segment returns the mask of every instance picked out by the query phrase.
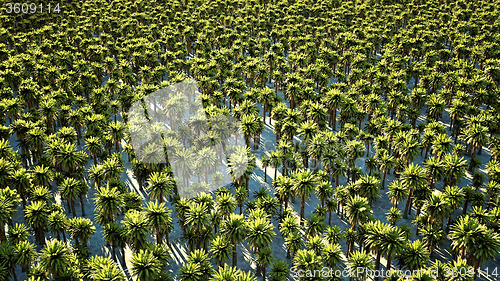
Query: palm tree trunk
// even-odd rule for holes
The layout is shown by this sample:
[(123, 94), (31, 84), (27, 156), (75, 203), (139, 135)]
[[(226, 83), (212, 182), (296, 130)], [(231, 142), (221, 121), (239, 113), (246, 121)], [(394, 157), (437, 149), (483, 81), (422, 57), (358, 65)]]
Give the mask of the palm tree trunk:
[(76, 216), (75, 206), (74, 201), (72, 198), (70, 201), (71, 205), (71, 209), (73, 214), (73, 218), (77, 217)]
[(81, 205), (82, 215), (84, 217), (86, 216), (85, 211), (83, 197), (83, 195), (80, 195), (80, 201)]
[(233, 240), (233, 267), (236, 267), (237, 261), (237, 249), (236, 242), (235, 244)]
[(404, 215), (403, 213), (403, 218), (407, 219), (408, 217), (409, 210), (411, 207), (411, 199), (413, 191), (411, 188), (410, 188), (406, 202), (405, 206)]
[(303, 225), (305, 206), (305, 197), (303, 196), (301, 196), (301, 200), (300, 215), (301, 218), (300, 225)]
[(390, 251), (387, 255), (386, 271), (389, 271), (391, 267), (391, 258), (392, 254)]

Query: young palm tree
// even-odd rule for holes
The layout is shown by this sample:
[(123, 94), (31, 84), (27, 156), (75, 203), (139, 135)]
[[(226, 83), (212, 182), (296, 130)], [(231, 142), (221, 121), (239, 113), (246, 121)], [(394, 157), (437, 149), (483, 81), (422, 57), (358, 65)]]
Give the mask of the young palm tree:
[(296, 194), (301, 198), (301, 204), (300, 211), (301, 225), (303, 224), (305, 208), (305, 202), (309, 197), (314, 190), (315, 184), (315, 178), (313, 174), (310, 170), (304, 170), (306, 171), (294, 173), (293, 176), (294, 181), (295, 181), (293, 189)]
[(230, 217), (223, 221), (223, 222), (220, 230), (221, 234), (228, 238), (228, 239), (233, 246), (233, 258), (232, 256), (233, 263), (233, 267), (236, 267), (237, 263), (237, 246), (240, 244), (247, 234), (247, 226), (245, 222), (243, 215), (231, 214), (228, 216)]
[(465, 175), (467, 164), (466, 160), (456, 155), (452, 154), (446, 154), (443, 160), (444, 176), (444, 182), (445, 186), (448, 185), (452, 186), (460, 182), (461, 178)]

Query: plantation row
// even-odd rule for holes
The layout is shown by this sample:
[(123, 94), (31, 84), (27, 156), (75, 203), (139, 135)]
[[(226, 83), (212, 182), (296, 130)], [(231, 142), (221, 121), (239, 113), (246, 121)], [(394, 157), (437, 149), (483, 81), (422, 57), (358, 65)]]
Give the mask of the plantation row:
[[(294, 277), (291, 270), (348, 269), (394, 269), (423, 270), (425, 274), (404, 279), (395, 275), (385, 280), (486, 280), (478, 271), (485, 266), (494, 269), (500, 248), (500, 147), (499, 128), (500, 38), (499, 1), (273, 1), (207, 0), (159, 1), (90, 1), (61, 2), (59, 14), (0, 14), (0, 115), (4, 116), (0, 132), (0, 280), (241, 280), (324, 280), (317, 277)], [(138, 158), (132, 144), (128, 113), (132, 106), (157, 90), (194, 77), (210, 126), (195, 118), (163, 137), (163, 145), (175, 151), (174, 163), (183, 169), (179, 175), (169, 165), (149, 163), (147, 153)], [(228, 172), (234, 182), (211, 193), (199, 193), (190, 199), (178, 195), (186, 181), (203, 190), (210, 166), (218, 157), (200, 149), (219, 137), (223, 139), (235, 131), (209, 131), (217, 117), (233, 117), (240, 121), (246, 147), (236, 149), (241, 157), (229, 161)], [(173, 99), (157, 110), (173, 123), (187, 103), (182, 99)], [(445, 267), (474, 272), (474, 276), (445, 276)], [(241, 177), (233, 176), (244, 160), (249, 164)], [(217, 172), (210, 180), (222, 183), (223, 174)], [(365, 274), (350, 279), (368, 280)], [(437, 278), (429, 272), (439, 268)]]

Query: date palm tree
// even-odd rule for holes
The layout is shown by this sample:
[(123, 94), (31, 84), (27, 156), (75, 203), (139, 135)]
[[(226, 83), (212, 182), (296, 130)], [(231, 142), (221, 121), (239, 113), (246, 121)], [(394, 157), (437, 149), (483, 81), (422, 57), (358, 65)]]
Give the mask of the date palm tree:
[(217, 236), (216, 238), (212, 240), (209, 251), (216, 263), (219, 268), (224, 264), (226, 264), (229, 260), (229, 259), (233, 246), (228, 240), (226, 237), (222, 236)]
[(68, 223), (69, 228), (68, 229), (70, 235), (75, 241), (76, 245), (82, 245), (87, 248), (87, 242), (96, 231), (96, 229), (91, 220), (87, 218), (76, 217), (69, 220)]
[(25, 218), (27, 223), (31, 225), (35, 233), (35, 240), (41, 245), (45, 245), (45, 238), (44, 234), (47, 224), (49, 213), (48, 207), (45, 202), (41, 201), (36, 201), (29, 204), (25, 211)]
[(139, 281), (154, 280), (160, 276), (161, 268), (161, 264), (159, 260), (155, 257), (151, 251), (147, 250), (140, 250), (132, 255), (130, 272), (132, 276), (134, 276)]
[(398, 262), (401, 267), (405, 267), (409, 270), (417, 270), (425, 267), (428, 262), (430, 258), (430, 254), (421, 240), (416, 240), (411, 242), (407, 242), (402, 248), (397, 256)]
[(466, 160), (456, 155), (452, 154), (446, 154), (443, 160), (444, 174), (444, 184), (452, 186), (460, 182), (461, 178), (465, 175), (467, 164)]
[(124, 227), (124, 236), (128, 244), (134, 252), (138, 252), (147, 242), (147, 236), (149, 232), (149, 227), (146, 216), (143, 212), (131, 209), (125, 213), (122, 223)]
[(364, 251), (356, 251), (352, 253), (348, 256), (347, 263), (347, 267), (353, 272), (364, 272), (360, 277), (357, 273), (355, 276), (356, 279), (363, 281), (363, 280), (367, 280), (367, 274), (368, 270), (373, 270), (374, 264), (373, 260), (372, 259), (369, 254)]
[(146, 204), (145, 215), (147, 221), (156, 236), (156, 244), (159, 245), (163, 243), (163, 236), (167, 237), (166, 238), (166, 243), (169, 244), (169, 234), (173, 228), (173, 221), (171, 216), (171, 212), (166, 206), (164, 202), (160, 203), (156, 202), (149, 202)]
[(426, 177), (425, 170), (421, 167), (412, 163), (402, 172), (401, 177), (401, 181), (403, 185), (408, 189), (408, 194), (406, 202), (405, 209), (403, 214), (403, 218), (407, 218), (410, 211), (411, 205), (411, 201), (413, 198), (413, 192), (425, 184), (426, 184)]
[(40, 263), (43, 269), (51, 276), (56, 280), (62, 280), (61, 277), (66, 269), (71, 269), (71, 253), (69, 248), (62, 242), (56, 239), (48, 241), (46, 245), (42, 249), (40, 257)]
[(147, 188), (152, 198), (157, 200), (162, 203), (166, 195), (170, 194), (173, 190), (173, 186), (175, 185), (174, 179), (166, 172), (153, 172), (149, 177), (147, 184)]
[(313, 192), (315, 187), (315, 182), (316, 180), (313, 174), (310, 170), (306, 170), (301, 172), (297, 172), (292, 175), (294, 182), (295, 180), (293, 191), (299, 196), (301, 200), (300, 215), (301, 221), (301, 225), (303, 224), (305, 208), (305, 202)]
[(365, 222), (369, 217), (372, 212), (369, 204), (367, 199), (358, 195), (354, 195), (348, 199), (346, 206), (346, 213), (348, 220), (351, 225), (351, 229), (356, 230), (356, 226), (360, 223)]
[(233, 254), (232, 259), (233, 263), (233, 267), (236, 267), (237, 263), (237, 247), (244, 239), (247, 234), (247, 226), (244, 219), (243, 215), (230, 214), (228, 218), (222, 222), (221, 228), (220, 230), (221, 234), (228, 238), (228, 239), (233, 246)]

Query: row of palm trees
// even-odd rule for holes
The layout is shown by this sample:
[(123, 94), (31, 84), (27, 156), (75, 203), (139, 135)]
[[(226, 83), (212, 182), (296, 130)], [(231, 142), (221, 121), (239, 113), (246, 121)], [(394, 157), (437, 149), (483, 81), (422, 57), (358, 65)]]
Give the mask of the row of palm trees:
[[(352, 225), (344, 234), (347, 248), (345, 264), (351, 268), (379, 266), (381, 257), (398, 259), (401, 266), (414, 269), (423, 267), (448, 230), (456, 258), (451, 266), (476, 268), (493, 257), (498, 248), (496, 216), (498, 209), (497, 122), (499, 71), (496, 31), (497, 6), (487, 1), (451, 2), (382, 3), (275, 1), (187, 1), (160, 3), (117, 1), (112, 9), (104, 10), (98, 2), (67, 4), (61, 15), (39, 16), (2, 15), (0, 34), (0, 77), (1, 89), (0, 110), (7, 118), (0, 128), (0, 184), (3, 206), (2, 225), (8, 225), (8, 233), (2, 233), (4, 277), (16, 274), (16, 262), (28, 271), (30, 278), (67, 280), (82, 278), (101, 280), (125, 278), (116, 263), (114, 249), (129, 247), (134, 251), (130, 273), (141, 280), (165, 280), (169, 238), (175, 213), (192, 253), (179, 273), (183, 280), (253, 280), (250, 274), (237, 269), (236, 257), (232, 267), (224, 265), (243, 239), (250, 243), (262, 276), (271, 264), (270, 280), (282, 280), (289, 275), (287, 262), (272, 260), (273, 225), (269, 219), (278, 217), (280, 223), (298, 221), (298, 228), (283, 236), (288, 252), (295, 254), (292, 263), (302, 269), (341, 264), (341, 239), (327, 239), (329, 232), (339, 236), (337, 228), (324, 228), (327, 212), (329, 225), (336, 211)], [(255, 165), (251, 163), (241, 177), (233, 176), (235, 191), (217, 193), (217, 203), (190, 202), (177, 198), (179, 185), (168, 166), (141, 162), (134, 152), (127, 123), (130, 106), (151, 93), (191, 76), (197, 79), (208, 116), (233, 116), (241, 121), (247, 149), (236, 162), (248, 161), (251, 141), (257, 149), (266, 123), (272, 127), (278, 149), (262, 159), (263, 167), (274, 167), (275, 196), (262, 194), (249, 201), (250, 175)], [(138, 193), (130, 192), (120, 179), (127, 165), (118, 152), (127, 151), (134, 176), (152, 200), (144, 205)], [(372, 221), (371, 209), (387, 184), (393, 206), (386, 215), (392, 226)], [(86, 262), (89, 238), (99, 235), (97, 224), (113, 251), (112, 258), (95, 257)], [(234, 217), (235, 201), (243, 215), (234, 220), (246, 230), (265, 231), (271, 236), (234, 239), (227, 232), (227, 221)], [(414, 222), (423, 238), (405, 244), (387, 244), (386, 238), (396, 242), (409, 232), (397, 220), (410, 217), (414, 206), (416, 210)], [(35, 235), (35, 245), (27, 236), (28, 228), (21, 222), (11, 220), (21, 202), (25, 220)], [(487, 144), (494, 160), (487, 163), (488, 184), (478, 156), (483, 152)], [(314, 193), (320, 199), (315, 214), (307, 218), (305, 207)], [(170, 136), (170, 144), (190, 142), (181, 131)], [(294, 199), (300, 199), (299, 218), (288, 213)], [(465, 176), (472, 175), (472, 186), (459, 187)], [(86, 199), (95, 199), (95, 210), (84, 209)], [(211, 272), (210, 257), (218, 264), (218, 272)], [(151, 232), (157, 240), (152, 246), (148, 238)], [(367, 173), (356, 163), (363, 159)], [(66, 201), (56, 205), (53, 195)], [(461, 207), (463, 216), (457, 217), (455, 211)], [(210, 200), (202, 195), (192, 201)], [(479, 245), (488, 249), (477, 255)], [(301, 236), (303, 225), (307, 241)], [(422, 165), (416, 164), (424, 153)]]

